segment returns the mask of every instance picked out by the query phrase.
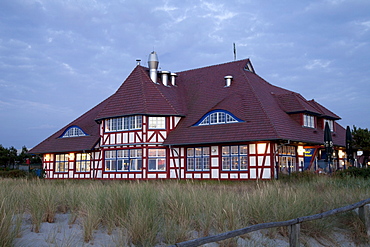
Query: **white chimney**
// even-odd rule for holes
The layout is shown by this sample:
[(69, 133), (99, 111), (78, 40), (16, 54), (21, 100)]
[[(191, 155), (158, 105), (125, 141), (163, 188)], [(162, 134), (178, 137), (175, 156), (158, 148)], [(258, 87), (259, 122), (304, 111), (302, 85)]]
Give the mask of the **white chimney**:
[(141, 59), (136, 59), (136, 64), (139, 65), (140, 65), (141, 61)]
[(177, 74), (176, 73), (172, 73), (170, 74), (171, 78), (171, 82), (172, 86), (176, 86), (175, 79), (177, 76)]
[(224, 77), (226, 85), (224, 86), (226, 87), (230, 87), (231, 85), (231, 81), (232, 83), (233, 76), (229, 75), (228, 75)]
[(171, 73), (168, 71), (161, 71), (162, 78), (162, 82), (164, 86), (169, 86), (168, 83), (169, 79), (168, 75)]
[(151, 80), (155, 83), (157, 83), (157, 72), (159, 61), (158, 62), (158, 57), (155, 51), (154, 51), (150, 53), (148, 61), (149, 71), (150, 76)]

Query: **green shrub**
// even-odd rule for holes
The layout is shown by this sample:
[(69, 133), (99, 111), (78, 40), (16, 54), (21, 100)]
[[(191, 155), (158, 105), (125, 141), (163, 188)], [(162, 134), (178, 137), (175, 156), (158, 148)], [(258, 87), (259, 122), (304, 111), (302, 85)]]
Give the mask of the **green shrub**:
[(358, 168), (350, 167), (349, 169), (343, 170), (342, 170), (335, 172), (335, 176), (342, 178), (349, 177), (362, 178), (366, 179), (370, 178), (370, 169), (366, 168)]
[(281, 180), (286, 181), (284, 180), (291, 181), (299, 181), (297, 180), (304, 181), (313, 181), (319, 177), (319, 176), (323, 176), (321, 175), (312, 171), (304, 171), (302, 172), (292, 172), (290, 175), (286, 174), (279, 174), (279, 180)]
[(27, 177), (28, 173), (26, 171), (20, 170), (3, 170), (5, 171), (0, 171), (0, 177), (7, 178), (23, 178)]

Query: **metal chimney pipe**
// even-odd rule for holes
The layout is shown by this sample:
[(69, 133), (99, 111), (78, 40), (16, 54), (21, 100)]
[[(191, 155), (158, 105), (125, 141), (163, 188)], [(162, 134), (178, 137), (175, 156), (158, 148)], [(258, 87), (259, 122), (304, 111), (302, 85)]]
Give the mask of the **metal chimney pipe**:
[(176, 73), (172, 73), (170, 74), (171, 78), (171, 84), (174, 86), (176, 86), (175, 79), (177, 76), (177, 74)]
[(154, 51), (150, 53), (148, 61), (149, 70), (149, 74), (151, 79), (154, 83), (157, 83), (157, 72), (159, 61), (158, 62), (158, 57), (155, 51)]
[(169, 79), (168, 81), (169, 77), (167, 76), (171, 73), (168, 71), (161, 71), (162, 78), (162, 82), (164, 86), (169, 86), (168, 83)]
[(233, 77), (234, 76), (228, 75), (224, 77), (226, 85), (224, 86), (226, 87), (230, 87), (231, 86), (231, 82), (233, 78)]

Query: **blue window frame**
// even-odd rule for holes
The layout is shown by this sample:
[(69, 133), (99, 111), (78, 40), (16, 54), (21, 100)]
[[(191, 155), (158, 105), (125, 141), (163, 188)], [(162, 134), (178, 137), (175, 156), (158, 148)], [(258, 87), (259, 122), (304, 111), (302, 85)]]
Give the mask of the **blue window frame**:
[(77, 126), (70, 126), (61, 136), (61, 138), (75, 137), (86, 136), (88, 135), (79, 127)]
[(76, 172), (89, 172), (90, 170), (90, 166), (91, 162), (90, 155), (92, 154), (84, 153), (77, 153), (75, 157), (76, 157), (76, 161), (75, 159), (76, 165)]
[(244, 121), (236, 117), (231, 113), (227, 111), (223, 110), (215, 110), (213, 111), (212, 111), (203, 116), (194, 126), (214, 125), (218, 124), (222, 124), (235, 123), (242, 122)]
[(190, 171), (209, 171), (210, 167), (210, 148), (208, 147), (197, 147), (193, 148), (187, 148), (187, 170)]
[(105, 151), (105, 171), (112, 172), (122, 172), (141, 171), (142, 169), (142, 149), (127, 149), (125, 150), (111, 150)]
[(248, 170), (248, 146), (246, 145), (236, 145), (232, 146), (222, 146), (222, 170), (227, 171), (229, 171)]
[(68, 172), (69, 162), (69, 154), (56, 154), (55, 157), (55, 172)]

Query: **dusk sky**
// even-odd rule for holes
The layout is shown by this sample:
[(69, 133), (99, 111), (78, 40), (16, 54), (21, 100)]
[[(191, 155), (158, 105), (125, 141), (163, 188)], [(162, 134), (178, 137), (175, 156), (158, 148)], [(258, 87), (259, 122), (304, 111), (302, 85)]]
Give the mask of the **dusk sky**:
[(257, 74), (272, 84), (299, 93), (308, 100), (314, 99), (342, 118), (339, 122), (343, 127), (354, 125), (361, 128), (370, 128), (370, 0), (324, 0), (316, 1), (278, 0), (250, 0), (208, 1), (170, 0), (164, 1), (84, 0), (0, 0), (0, 143), (5, 147), (13, 146), (18, 149), (24, 145), (30, 149), (114, 93), (136, 65), (136, 59), (142, 59), (141, 65), (147, 66), (148, 54), (155, 49), (158, 55), (161, 69), (176, 72), (233, 61), (233, 43), (236, 43), (237, 59), (250, 58)]

